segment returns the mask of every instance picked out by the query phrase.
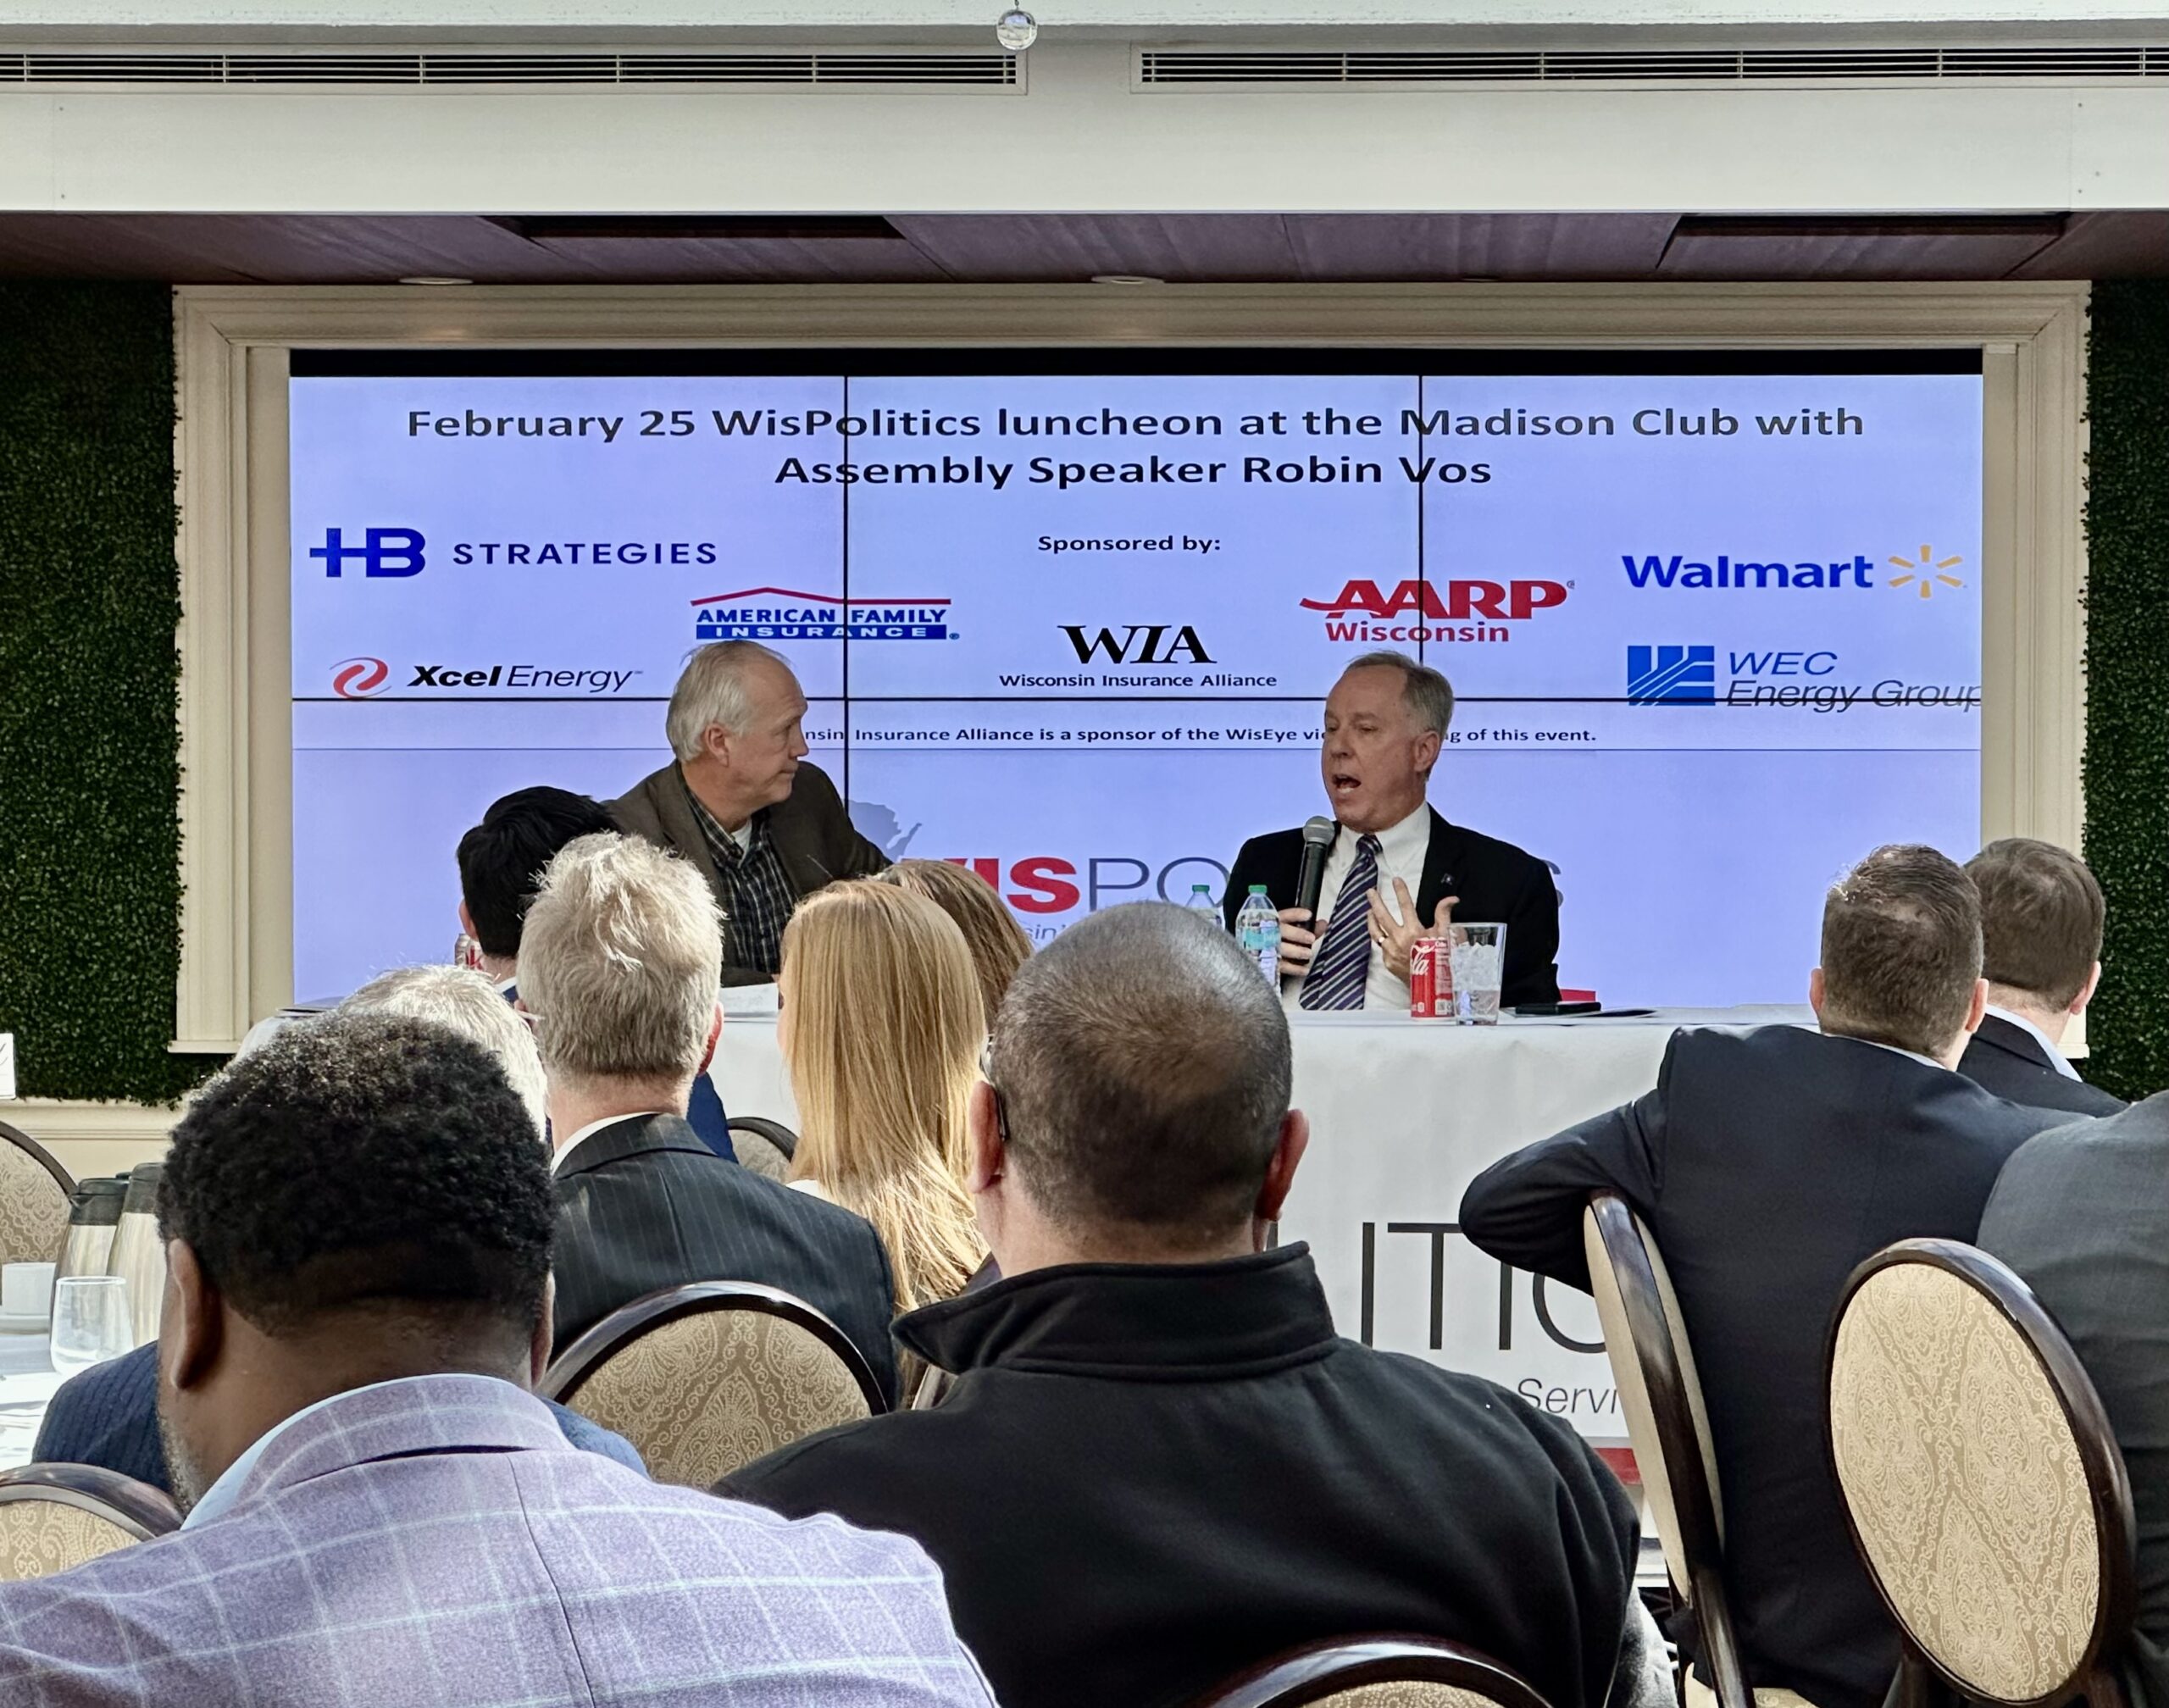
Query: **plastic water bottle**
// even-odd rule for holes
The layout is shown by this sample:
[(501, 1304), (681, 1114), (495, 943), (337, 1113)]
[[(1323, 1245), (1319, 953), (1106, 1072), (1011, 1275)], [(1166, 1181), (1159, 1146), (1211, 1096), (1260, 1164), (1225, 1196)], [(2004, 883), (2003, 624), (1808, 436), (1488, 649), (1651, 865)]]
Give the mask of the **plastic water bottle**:
[(1203, 912), (1212, 917), (1217, 923), (1219, 913), (1218, 905), (1212, 899), (1208, 886), (1204, 884), (1194, 884), (1190, 888), (1190, 895), (1184, 905), (1188, 910)]
[(1245, 953), (1255, 956), (1263, 977), (1277, 990), (1279, 984), (1280, 923), (1276, 912), (1263, 884), (1252, 884), (1236, 918), (1235, 931), (1240, 946)]

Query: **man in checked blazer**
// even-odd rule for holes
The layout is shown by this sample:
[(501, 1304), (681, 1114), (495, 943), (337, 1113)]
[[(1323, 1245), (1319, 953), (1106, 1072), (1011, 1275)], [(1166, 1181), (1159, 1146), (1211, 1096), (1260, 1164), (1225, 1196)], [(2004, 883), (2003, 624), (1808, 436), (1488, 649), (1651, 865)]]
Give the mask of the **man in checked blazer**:
[(556, 1331), (558, 1351), (610, 1312), (657, 1289), (701, 1280), (751, 1280), (796, 1295), (829, 1317), (862, 1352), (892, 1400), (897, 1377), (890, 1330), (894, 1290), (887, 1256), (872, 1225), (853, 1213), (766, 1178), (709, 1152), (682, 1117), (687, 1084), (710, 1051), (723, 1020), (716, 991), (721, 951), (715, 903), (691, 865), (635, 838), (602, 834), (572, 841), (552, 862), (524, 923), (519, 1005), (533, 1014), (547, 1082), (558, 1216)]
[(175, 1128), (158, 1208), (169, 1263), (159, 1356), (159, 1413), (187, 1520), (180, 1530), (41, 1579), (0, 1583), (0, 1700), (16, 1708), (119, 1708), (119, 1705), (368, 1703), (369, 1708), (785, 1708), (813, 1700), (852, 1708), (988, 1708), (991, 1699), (950, 1622), (939, 1573), (914, 1543), (823, 1520), (802, 1524), (673, 1487), (571, 1446), (527, 1389), (549, 1352), (550, 1183), (530, 1113), (483, 1050), (426, 1021), (383, 1015), (337, 1015), (288, 1029), (206, 1088)]

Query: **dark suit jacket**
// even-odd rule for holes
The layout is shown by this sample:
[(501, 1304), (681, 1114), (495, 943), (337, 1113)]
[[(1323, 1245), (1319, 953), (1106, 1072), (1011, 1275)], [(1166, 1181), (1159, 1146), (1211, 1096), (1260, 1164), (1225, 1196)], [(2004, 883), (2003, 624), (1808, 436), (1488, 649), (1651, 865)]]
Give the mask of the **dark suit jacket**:
[(2169, 1703), (2169, 1345), (2163, 1334), (2169, 1320), (2169, 1093), (2163, 1092), (2111, 1117), (2057, 1128), (2025, 1144), (2007, 1162), (1980, 1223), (1978, 1244), (2017, 1271), (2068, 1337), (2099, 1393), (2129, 1471), (2137, 1527), (2138, 1607), (2133, 1661), (2151, 1704)]
[[(796, 896), (801, 898), (838, 879), (873, 875), (891, 863), (879, 848), (856, 830), (832, 782), (819, 768), (802, 762), (789, 798), (754, 815), (765, 827)], [(686, 796), (681, 775), (675, 762), (650, 774), (625, 795), (607, 805), (621, 829), (680, 854), (701, 871), (719, 904), (728, 911), (729, 896)], [(741, 984), (767, 982), (772, 974), (730, 964), (727, 937), (723, 984)]]
[[(1558, 895), (1546, 863), (1512, 845), (1451, 824), (1433, 809), (1429, 844), (1415, 900), (1418, 918), (1429, 920), (1441, 896), (1458, 896), (1454, 918), (1467, 922), (1501, 923), (1506, 925), (1502, 1005), (1559, 1000), (1556, 962), (1559, 941)], [(1297, 829), (1252, 838), (1243, 845), (1229, 874), (1223, 909), (1229, 929), (1251, 884), (1264, 884), (1277, 909), (1295, 907), (1301, 860), (1301, 831)]]
[(1522, 1673), (1555, 1708), (1603, 1708), (1617, 1661), (1637, 1550), (1636, 1523), (1621, 1489), (1568, 1425), (1485, 1381), (1338, 1338), (1306, 1245), (1198, 1265), (1077, 1264), (1035, 1271), (913, 1312), (898, 1325), (904, 1345), (959, 1378), (938, 1408), (893, 1414), (810, 1437), (735, 1473), (717, 1491), (797, 1517), (821, 1511), (919, 1540), (941, 1569), (957, 1627), (1007, 1708), (1147, 1708), (1189, 1702), (1224, 1677), (1286, 1646), (1386, 1629), (1470, 1643)]
[[(174, 1493), (156, 1417), (157, 1343), (151, 1342), (120, 1356), (80, 1372), (57, 1389), (42, 1421), (32, 1456), (34, 1461), (86, 1464), (110, 1469), (170, 1494)], [(547, 1400), (569, 1445), (608, 1457), (645, 1474), (646, 1467), (631, 1444), (612, 1431)]]
[(555, 1345), (559, 1352), (608, 1313), (654, 1290), (697, 1280), (743, 1280), (775, 1287), (802, 1299), (833, 1320), (863, 1353), (892, 1402), (897, 1391), (896, 1361), (890, 1332), (894, 1296), (892, 1273), (879, 1235), (863, 1217), (713, 1156), (683, 1120), (667, 1115), (634, 1116), (586, 1137), (560, 1163), (553, 1180), (557, 1205)]
[(1497, 1162), (1473, 1182), (1461, 1206), (1461, 1229), (1487, 1254), (1587, 1289), (1581, 1216), (1592, 1189), (1617, 1189), (1649, 1225), (1676, 1289), (1704, 1389), (1726, 1523), (1726, 1579), (1750, 1684), (1792, 1688), (1822, 1708), (1877, 1708), (1897, 1664), (1897, 1638), (1852, 1544), (1825, 1452), (1824, 1341), (1843, 1282), (1862, 1259), (1898, 1239), (1924, 1235), (1972, 1240), (1999, 1169), (2021, 1142), (2064, 1117), (2005, 1102), (1944, 1068), (1865, 1041), (1775, 1025), (1745, 1034), (1689, 1029), (1674, 1035), (1651, 1093)]
[(2072, 1079), (2057, 1072), (2036, 1040), (2021, 1028), (1988, 1014), (1970, 1041), (1959, 1065), (1959, 1071), (1996, 1095), (2017, 1103), (2085, 1115), (2111, 1115), (2127, 1106), (2122, 1100), (2080, 1079)]

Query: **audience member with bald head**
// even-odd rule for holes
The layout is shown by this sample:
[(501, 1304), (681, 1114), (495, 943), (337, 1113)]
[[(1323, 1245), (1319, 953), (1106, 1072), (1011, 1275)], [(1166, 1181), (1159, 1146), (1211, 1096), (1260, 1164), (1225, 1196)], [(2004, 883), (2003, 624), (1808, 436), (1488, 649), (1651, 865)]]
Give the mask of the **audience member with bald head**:
[(1569, 1427), (1488, 1383), (1337, 1337), (1306, 1246), (1265, 1248), (1310, 1138), (1305, 1116), (1290, 1107), (1290, 1037), (1277, 995), (1213, 921), (1165, 904), (1107, 909), (1072, 927), (1018, 969), (995, 1023), (987, 1080), (973, 1093), (970, 1190), (1004, 1279), (900, 1319), (898, 1339), (957, 1380), (943, 1404), (826, 1433), (748, 1467), (718, 1491), (797, 1516), (824, 1512), (918, 1539), (942, 1567), (958, 1627), (1008, 1708), (1079, 1708), (1188, 1700), (1225, 1676), (1291, 1644), (1391, 1628), (1461, 1640), (1506, 1661), (1559, 1708), (1603, 1708), (1617, 1672), (1640, 1680), (1628, 1625), (1637, 1524), (1619, 1487)]
[(1807, 981), (1820, 1031), (1793, 1026), (1679, 1031), (1671, 1040), (1652, 1091), (1502, 1160), (1471, 1184), (1457, 1218), (1468, 1239), (1493, 1257), (1588, 1290), (1581, 1220), (1592, 1190), (1618, 1191), (1648, 1226), (1670, 1270), (1700, 1375), (1726, 1522), (1726, 1583), (1750, 1683), (1793, 1689), (1821, 1708), (1877, 1708), (1898, 1662), (1898, 1638), (1850, 1537), (1822, 1441), (1825, 1335), (1843, 1284), (1856, 1264), (1889, 1244), (1916, 1235), (1972, 1240), (2000, 1167), (2019, 1144), (2061, 1117), (2001, 1101), (1955, 1071), (1984, 1005), (1980, 901), (1967, 873), (1933, 848), (1898, 845), (1876, 850), (1833, 884), (1824, 897), (1820, 962)]

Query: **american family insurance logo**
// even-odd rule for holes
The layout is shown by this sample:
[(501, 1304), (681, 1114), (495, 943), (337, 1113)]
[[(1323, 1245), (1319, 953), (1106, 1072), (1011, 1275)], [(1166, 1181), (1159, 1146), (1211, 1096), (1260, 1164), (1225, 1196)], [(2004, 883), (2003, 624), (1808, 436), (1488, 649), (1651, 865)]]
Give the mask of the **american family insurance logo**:
[(389, 668), (386, 661), (373, 657), (356, 657), (335, 664), (330, 684), (335, 694), (344, 699), (368, 698), (383, 690), (388, 681)]
[(947, 598), (844, 598), (768, 587), (714, 595), (693, 602), (696, 641), (741, 640), (938, 640), (953, 638), (948, 628), (951, 602)]

